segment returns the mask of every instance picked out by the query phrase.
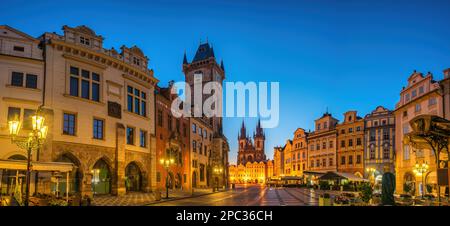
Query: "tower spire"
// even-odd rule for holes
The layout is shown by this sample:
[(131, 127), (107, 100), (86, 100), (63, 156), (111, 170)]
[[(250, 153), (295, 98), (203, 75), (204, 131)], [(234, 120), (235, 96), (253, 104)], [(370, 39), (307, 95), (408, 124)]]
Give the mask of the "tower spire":
[(186, 53), (186, 51), (185, 49), (183, 61), (183, 65), (188, 64)]

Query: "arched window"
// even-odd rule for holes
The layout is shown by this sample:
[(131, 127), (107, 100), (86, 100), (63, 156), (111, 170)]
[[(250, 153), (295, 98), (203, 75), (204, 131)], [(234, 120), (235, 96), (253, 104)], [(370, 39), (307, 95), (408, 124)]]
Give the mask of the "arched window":
[(375, 146), (373, 145), (371, 145), (370, 148), (369, 158), (372, 160), (375, 159), (376, 154), (375, 150)]

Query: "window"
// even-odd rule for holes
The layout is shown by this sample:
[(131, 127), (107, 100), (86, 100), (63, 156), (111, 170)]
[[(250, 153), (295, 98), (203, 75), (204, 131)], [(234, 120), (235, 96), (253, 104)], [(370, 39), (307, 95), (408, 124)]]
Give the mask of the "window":
[(417, 96), (417, 92), (418, 91), (414, 90), (413, 89), (411, 97), (414, 98)]
[(351, 165), (353, 164), (353, 157), (354, 156), (350, 155), (348, 160), (348, 164)]
[(345, 146), (345, 140), (342, 140), (341, 143), (341, 148), (344, 148)]
[(318, 158), (316, 161), (316, 167), (320, 167), (320, 160)]
[(135, 131), (134, 128), (130, 127), (127, 127), (126, 132), (126, 140), (128, 145), (134, 145), (135, 141), (134, 139), (135, 133), (134, 135)]
[(202, 132), (202, 128), (200, 127), (198, 127), (198, 133), (201, 137), (203, 135)]
[(322, 149), (326, 149), (326, 142), (323, 142), (322, 145)]
[(357, 137), (359, 138), (356, 138), (356, 145), (359, 146), (357, 145), (362, 145), (361, 138)]
[(312, 145), (314, 144), (310, 145), (310, 150), (313, 151), (314, 151), (314, 145)]
[(12, 121), (13, 120), (17, 121), (20, 120), (20, 116), (21, 110), (20, 108), (10, 107), (8, 109), (8, 121)]
[(382, 120), (382, 125), (386, 125), (387, 123), (387, 121), (386, 120)]
[(408, 115), (407, 111), (404, 111), (403, 113), (403, 117), (407, 117)]
[(420, 104), (416, 104), (415, 107), (415, 112), (419, 112), (421, 109), (421, 105)]
[(317, 130), (320, 130), (321, 128), (321, 124), (319, 122), (317, 125)]
[(357, 155), (356, 162), (356, 164), (360, 164), (361, 162), (361, 155)]
[(93, 135), (94, 139), (103, 139), (104, 137), (104, 120), (98, 119), (94, 119), (93, 122)]
[(173, 125), (172, 120), (172, 116), (170, 115), (168, 115), (168, 127), (169, 131), (172, 131), (173, 127), (172, 129), (172, 123)]
[(349, 139), (348, 144), (349, 142), (349, 147), (352, 147), (353, 145), (353, 139)]
[(333, 148), (333, 144), (334, 146), (333, 142), (334, 141), (329, 141), (329, 148)]
[(369, 136), (369, 141), (375, 141), (376, 139), (375, 134), (376, 136), (376, 131), (373, 129), (371, 129), (369, 133), (370, 138)]
[(403, 126), (403, 134), (407, 134), (409, 131), (409, 127), (408, 123), (405, 123)]
[(333, 166), (334, 165), (333, 162), (333, 158), (329, 158), (329, 166)]
[(390, 136), (389, 133), (389, 129), (384, 129), (383, 132), (383, 139), (385, 140), (389, 140)]
[(342, 156), (341, 159), (341, 165), (345, 165), (345, 160), (346, 160), (345, 156)]
[(328, 127), (328, 123), (326, 122), (324, 122), (324, 129), (327, 129)]
[(22, 87), (23, 85), (23, 73), (17, 72), (12, 72), (11, 83), (12, 86), (17, 86)]
[(23, 122), (23, 128), (26, 129), (31, 130), (33, 128), (32, 125), (32, 117), (36, 112), (36, 110), (28, 109), (24, 109)]
[(81, 36), (80, 39), (80, 43), (85, 45), (88, 46), (90, 45), (90, 40), (91, 39), (87, 38)]
[(193, 141), (192, 142), (193, 152), (196, 152), (197, 146), (196, 148), (197, 145), (195, 144), (197, 144), (195, 140)]
[(139, 89), (134, 88), (131, 86), (127, 86), (127, 110), (134, 113), (142, 116), (147, 117), (146, 98), (146, 94), (144, 91), (140, 91)]
[(375, 148), (374, 145), (370, 146), (369, 158), (372, 160), (375, 159), (376, 155), (375, 150)]
[(205, 165), (204, 164), (200, 164), (200, 181), (204, 181), (205, 179), (205, 171), (204, 173), (205, 169)]
[(24, 52), (24, 47), (22, 46), (14, 46), (13, 49), (14, 51), (23, 52)]
[(80, 69), (76, 67), (70, 66), (70, 78), (69, 93), (70, 95), (99, 102), (100, 100), (100, 76), (99, 74), (82, 69), (80, 77)]
[(140, 147), (147, 147), (147, 131), (141, 130), (140, 131)]
[(312, 159), (310, 162), (310, 167), (314, 167), (314, 161)]
[(374, 126), (378, 126), (378, 121), (374, 121)]
[(196, 125), (194, 122), (192, 125), (192, 131), (195, 135), (196, 131)]
[(434, 105), (437, 103), (436, 98), (432, 97), (434, 98), (430, 98), (428, 101), (428, 104), (429, 106)]
[(163, 125), (163, 115), (161, 110), (158, 110), (158, 126), (162, 127)]
[(157, 182), (161, 182), (161, 173), (159, 172), (157, 172), (156, 177)]
[(390, 157), (390, 151), (388, 146), (385, 146), (383, 149), (383, 158), (385, 159), (389, 159)]
[(361, 129), (361, 127), (359, 125), (357, 128), (356, 126), (356, 130), (358, 133)]
[(422, 86), (420, 87), (419, 88), (419, 94), (423, 94), (424, 92), (424, 87)]
[(341, 132), (341, 134), (345, 134), (345, 129), (342, 129)]
[(75, 135), (76, 131), (76, 114), (64, 113), (63, 120), (63, 134), (68, 135)]
[(353, 133), (353, 128), (349, 128), (348, 131), (349, 133)]
[(136, 65), (140, 66), (140, 59), (135, 57), (133, 57), (133, 63)]
[(316, 145), (316, 150), (320, 150), (320, 144), (318, 142)]
[(403, 148), (403, 152), (404, 150), (403, 155), (403, 160), (408, 160), (410, 159), (409, 155), (410, 156), (409, 150), (409, 146), (408, 145), (404, 145)]
[(326, 159), (324, 159), (326, 158), (322, 159), (322, 167), (326, 167)]
[(25, 79), (25, 84), (24, 83), (24, 73), (18, 72), (12, 72), (11, 81), (11, 85), (14, 86), (22, 87), (25, 85), (26, 88), (38, 89), (37, 88), (37, 75), (33, 74), (26, 74)]
[(410, 94), (409, 93), (405, 95), (405, 100), (407, 103), (410, 99)]

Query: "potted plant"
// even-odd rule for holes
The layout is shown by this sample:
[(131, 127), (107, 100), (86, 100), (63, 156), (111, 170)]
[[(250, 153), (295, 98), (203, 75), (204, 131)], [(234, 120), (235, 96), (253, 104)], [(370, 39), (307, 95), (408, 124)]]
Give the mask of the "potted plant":
[(331, 206), (331, 201), (330, 194), (328, 193), (324, 193), (324, 194), (319, 196), (319, 206)]
[(351, 201), (350, 198), (345, 195), (338, 195), (340, 196), (336, 196), (334, 201), (333, 206), (349, 206)]

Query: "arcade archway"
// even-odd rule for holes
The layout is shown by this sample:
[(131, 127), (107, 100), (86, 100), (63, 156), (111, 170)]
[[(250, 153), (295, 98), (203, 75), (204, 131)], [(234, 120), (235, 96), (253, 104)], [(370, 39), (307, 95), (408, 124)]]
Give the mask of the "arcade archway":
[(130, 191), (142, 191), (142, 174), (140, 169), (136, 163), (134, 162), (132, 162), (128, 164), (125, 170), (126, 179), (125, 182), (127, 192)]
[(111, 171), (109, 166), (104, 159), (99, 159), (95, 164), (92, 170), (92, 181), (91, 185), (93, 193), (96, 195), (106, 194), (110, 194), (111, 192)]

